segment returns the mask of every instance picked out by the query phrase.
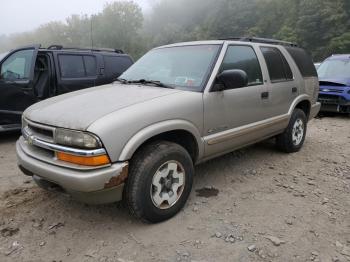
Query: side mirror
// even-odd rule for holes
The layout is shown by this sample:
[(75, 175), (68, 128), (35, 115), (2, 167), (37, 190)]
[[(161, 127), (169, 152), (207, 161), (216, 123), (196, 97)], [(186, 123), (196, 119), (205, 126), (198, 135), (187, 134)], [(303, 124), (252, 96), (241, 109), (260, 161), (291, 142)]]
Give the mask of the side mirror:
[(235, 89), (244, 87), (248, 86), (248, 77), (245, 71), (236, 69), (232, 70), (225, 70), (218, 75), (217, 78), (219, 85), (215, 85), (219, 87), (221, 86), (223, 88), (216, 88), (212, 91), (221, 91), (231, 89)]

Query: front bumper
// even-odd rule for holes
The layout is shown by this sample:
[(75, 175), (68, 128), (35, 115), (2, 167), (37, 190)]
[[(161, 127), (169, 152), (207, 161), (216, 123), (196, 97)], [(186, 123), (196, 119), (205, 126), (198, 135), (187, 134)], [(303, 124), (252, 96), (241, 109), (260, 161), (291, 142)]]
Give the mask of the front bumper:
[(350, 97), (332, 93), (328, 93), (320, 92), (318, 100), (321, 104), (321, 111), (328, 112), (349, 113), (350, 113)]
[(124, 182), (127, 176), (128, 168), (128, 163), (126, 162), (113, 164), (109, 166), (98, 169), (78, 170), (55, 165), (35, 158), (27, 154), (25, 149), (28, 146), (22, 137), (16, 142), (16, 151), (19, 165), (26, 175), (32, 175), (36, 180), (39, 185), (38, 181), (47, 181), (59, 187), (74, 198), (85, 203), (98, 204), (116, 202), (121, 200)]

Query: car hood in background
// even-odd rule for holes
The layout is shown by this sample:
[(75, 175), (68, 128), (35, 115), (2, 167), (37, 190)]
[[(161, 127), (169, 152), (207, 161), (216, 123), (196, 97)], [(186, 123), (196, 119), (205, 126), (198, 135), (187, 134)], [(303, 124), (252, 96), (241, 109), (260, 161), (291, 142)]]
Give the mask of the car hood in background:
[(350, 86), (350, 77), (348, 78), (319, 78), (320, 86)]
[(179, 90), (148, 86), (117, 84), (113, 84), (86, 89), (79, 91), (66, 94), (42, 101), (28, 108), (24, 113), (24, 117), (32, 121), (43, 124), (60, 127), (79, 130), (86, 130), (93, 122), (106, 115), (126, 107), (163, 96), (165, 96), (180, 92), (185, 92)]

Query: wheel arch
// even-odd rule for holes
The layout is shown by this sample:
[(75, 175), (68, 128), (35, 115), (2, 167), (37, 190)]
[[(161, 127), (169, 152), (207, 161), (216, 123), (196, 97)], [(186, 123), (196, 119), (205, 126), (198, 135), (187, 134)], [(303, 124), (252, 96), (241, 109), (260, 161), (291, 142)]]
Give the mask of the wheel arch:
[(303, 96), (300, 96), (296, 99), (294, 101), (291, 107), (290, 108), (288, 115), (291, 116), (294, 110), (295, 109), (297, 108), (303, 110), (305, 114), (308, 120), (309, 120), (311, 109), (311, 100), (310, 96), (306, 95), (301, 95)]
[(191, 123), (187, 121), (183, 120), (167, 120), (169, 121), (160, 122), (147, 127), (139, 131), (131, 137), (124, 147), (119, 157), (119, 161), (123, 161), (130, 160), (138, 149), (142, 147), (143, 145), (152, 141), (159, 140), (163, 140), (177, 143), (184, 147), (189, 153), (194, 163), (203, 156), (204, 152), (204, 147), (201, 136), (198, 129)]

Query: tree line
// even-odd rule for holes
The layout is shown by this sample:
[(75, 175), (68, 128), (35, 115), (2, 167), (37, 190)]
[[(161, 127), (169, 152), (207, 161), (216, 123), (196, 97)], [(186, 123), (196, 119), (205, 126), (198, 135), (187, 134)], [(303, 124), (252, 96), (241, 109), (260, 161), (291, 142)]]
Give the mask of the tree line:
[(242, 36), (252, 36), (278, 39), (297, 43), (308, 50), (316, 62), (334, 53), (350, 53), (350, 0), (203, 0), (160, 0), (152, 6), (151, 11), (143, 14), (141, 7), (133, 1), (118, 1), (106, 4), (101, 12), (93, 15), (72, 15), (63, 22), (53, 21), (43, 25), (33, 31), (5, 36), (0, 36), (0, 51), (8, 50), (18, 46), (39, 43), (45, 46), (56, 44), (72, 47), (104, 47), (121, 49), (130, 54), (136, 59), (152, 47), (182, 41), (213, 39)]

